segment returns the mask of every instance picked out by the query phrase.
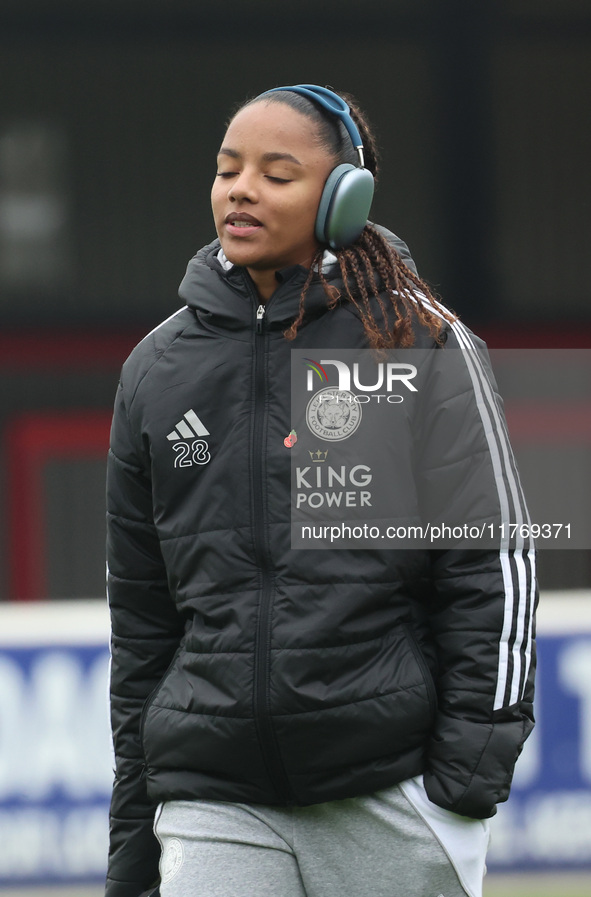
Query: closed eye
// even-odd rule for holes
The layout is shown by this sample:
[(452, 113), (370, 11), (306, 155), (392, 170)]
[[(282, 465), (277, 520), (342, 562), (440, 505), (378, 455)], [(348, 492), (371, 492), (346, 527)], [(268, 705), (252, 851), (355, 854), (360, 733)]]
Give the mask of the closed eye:
[(282, 178), (277, 177), (268, 175), (266, 175), (267, 179), (271, 180), (273, 182), (284, 184), (286, 183), (290, 183), (292, 179)]
[(237, 175), (237, 172), (229, 171), (225, 171), (223, 172), (218, 172), (217, 171), (216, 176), (222, 178), (228, 178), (233, 177)]

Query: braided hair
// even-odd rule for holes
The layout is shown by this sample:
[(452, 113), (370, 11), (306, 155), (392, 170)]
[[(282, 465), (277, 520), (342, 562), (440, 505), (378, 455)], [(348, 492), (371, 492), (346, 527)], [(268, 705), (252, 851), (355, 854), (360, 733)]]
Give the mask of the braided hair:
[[(370, 348), (410, 347), (414, 342), (413, 319), (425, 326), (437, 341), (441, 339), (443, 319), (452, 322), (456, 318), (440, 304), (427, 285), (404, 262), (400, 255), (376, 227), (368, 223), (352, 245), (335, 250), (343, 284), (342, 292), (327, 281), (322, 271), (325, 246), (320, 246), (313, 258), (301, 293), (298, 316), (285, 332), (286, 339), (293, 340), (305, 316), (306, 295), (314, 278), (319, 279), (327, 295), (329, 308), (333, 308), (341, 301), (349, 301), (359, 312)], [(286, 104), (314, 122), (314, 140), (333, 157), (335, 165), (346, 163), (359, 166), (357, 153), (343, 123), (312, 100), (297, 93), (283, 90), (265, 94), (247, 101), (240, 109), (261, 101)], [(365, 116), (352, 96), (338, 92), (349, 106), (351, 116), (359, 131), (363, 142), (365, 165), (377, 181), (379, 167), (376, 140)]]

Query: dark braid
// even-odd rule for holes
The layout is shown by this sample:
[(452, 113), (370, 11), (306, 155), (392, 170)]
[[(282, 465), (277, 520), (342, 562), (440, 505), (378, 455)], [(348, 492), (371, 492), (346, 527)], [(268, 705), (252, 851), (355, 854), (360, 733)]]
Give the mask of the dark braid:
[[(456, 318), (442, 306), (426, 284), (405, 264), (400, 255), (373, 225), (369, 223), (351, 246), (335, 250), (343, 282), (343, 293), (327, 281), (322, 271), (322, 263), (325, 247), (319, 247), (313, 259), (301, 294), (298, 316), (285, 333), (287, 339), (294, 339), (305, 316), (305, 302), (308, 291), (315, 276), (320, 280), (327, 295), (329, 308), (333, 308), (341, 299), (350, 302), (359, 313), (370, 346), (376, 348), (408, 347), (414, 343), (413, 319), (425, 326), (436, 340), (441, 340), (443, 321), (453, 322)], [(260, 101), (284, 103), (312, 120), (316, 126), (314, 139), (334, 157), (335, 165), (348, 162), (358, 166), (357, 154), (343, 124), (305, 96), (287, 91), (278, 91), (252, 100), (245, 105)], [(376, 140), (365, 117), (351, 96), (338, 92), (350, 107), (351, 115), (360, 132), (364, 148), (365, 166), (377, 180), (379, 166)]]
[[(326, 280), (321, 268), (325, 248), (319, 248), (314, 257), (300, 297), (299, 314), (285, 333), (287, 339), (294, 339), (305, 316), (305, 299), (315, 274), (320, 280), (329, 298), (329, 307), (334, 307), (342, 297), (347, 300), (358, 310), (371, 348), (410, 347), (414, 342), (413, 319), (424, 325), (437, 341), (441, 338), (443, 318), (451, 323), (455, 318), (439, 304), (427, 286), (405, 263), (384, 237), (371, 225), (367, 225), (358, 240), (350, 247), (336, 251), (344, 287), (344, 296)], [(380, 311), (376, 318), (375, 304)]]

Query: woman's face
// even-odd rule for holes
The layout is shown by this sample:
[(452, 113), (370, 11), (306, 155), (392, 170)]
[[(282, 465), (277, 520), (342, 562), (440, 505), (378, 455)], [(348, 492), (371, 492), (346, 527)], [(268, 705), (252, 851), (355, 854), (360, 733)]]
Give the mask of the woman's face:
[(316, 215), (324, 184), (335, 162), (314, 140), (313, 125), (309, 119), (285, 104), (262, 100), (242, 109), (230, 123), (218, 156), (218, 168), (212, 191), (212, 205), (216, 229), (226, 257), (233, 263), (247, 268), (257, 284), (267, 274), (293, 264), (309, 264), (318, 246), (314, 233)]

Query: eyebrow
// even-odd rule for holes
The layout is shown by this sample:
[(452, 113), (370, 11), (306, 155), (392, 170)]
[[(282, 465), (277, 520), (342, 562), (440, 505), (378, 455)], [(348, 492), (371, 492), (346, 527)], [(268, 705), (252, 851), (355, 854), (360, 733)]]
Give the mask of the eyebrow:
[[(300, 166), (302, 163), (290, 153), (274, 152), (268, 152), (262, 155), (263, 162), (287, 161)], [(219, 155), (226, 155), (236, 159), (241, 158), (241, 154), (237, 151), (227, 147), (222, 147), (219, 152)]]

